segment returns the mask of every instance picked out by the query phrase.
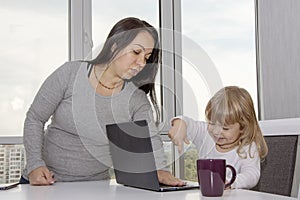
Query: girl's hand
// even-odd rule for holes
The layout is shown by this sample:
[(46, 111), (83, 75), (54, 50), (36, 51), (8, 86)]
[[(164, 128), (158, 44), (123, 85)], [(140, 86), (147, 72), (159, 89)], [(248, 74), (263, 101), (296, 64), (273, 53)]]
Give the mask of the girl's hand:
[(29, 181), (31, 185), (52, 185), (55, 181), (53, 177), (55, 177), (54, 176), (53, 172), (49, 171), (47, 167), (43, 166), (38, 168), (37, 168), (30, 172), (29, 177)]
[(172, 121), (172, 126), (168, 133), (168, 136), (175, 145), (178, 146), (178, 152), (181, 153), (183, 148), (183, 143), (184, 141), (187, 145), (188, 144), (190, 143), (187, 138), (187, 128), (186, 124), (183, 120), (179, 119), (176, 119)]

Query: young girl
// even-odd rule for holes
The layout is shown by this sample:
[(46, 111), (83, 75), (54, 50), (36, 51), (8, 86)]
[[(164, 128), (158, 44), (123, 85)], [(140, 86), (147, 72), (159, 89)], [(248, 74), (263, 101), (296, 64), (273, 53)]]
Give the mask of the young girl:
[(256, 117), (252, 99), (248, 92), (244, 89), (234, 86), (229, 86), (220, 90), (211, 98), (206, 107), (205, 112), (207, 123), (199, 121), (195, 121), (187, 117), (183, 116), (176, 117), (172, 119), (172, 127), (168, 134), (173, 143), (178, 146), (178, 149), (181, 154), (184, 141), (188, 145), (190, 140), (194, 143), (199, 153), (199, 158), (213, 158), (226, 159), (226, 163), (235, 167), (237, 174), (236, 182), (230, 187), (249, 189), (256, 185), (260, 177), (260, 160), (264, 158), (267, 154), (268, 150), (267, 146), (261, 131)]

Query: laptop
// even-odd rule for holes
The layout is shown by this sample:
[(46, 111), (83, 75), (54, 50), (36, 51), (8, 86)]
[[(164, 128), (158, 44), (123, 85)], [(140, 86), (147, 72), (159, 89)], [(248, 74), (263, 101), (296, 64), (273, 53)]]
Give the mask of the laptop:
[(117, 184), (118, 183), (127, 186), (161, 192), (191, 189), (199, 189), (198, 182), (191, 182), (187, 181), (187, 185), (183, 186), (172, 186), (160, 185), (157, 174), (151, 139), (150, 137), (148, 125), (146, 120), (106, 125), (107, 136), (109, 141), (109, 145)]

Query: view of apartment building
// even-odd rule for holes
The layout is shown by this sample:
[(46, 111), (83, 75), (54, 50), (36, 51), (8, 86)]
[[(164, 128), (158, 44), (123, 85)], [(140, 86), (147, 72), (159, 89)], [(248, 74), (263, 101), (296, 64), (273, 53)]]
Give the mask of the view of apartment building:
[(9, 183), (18, 182), (20, 178), (23, 169), (25, 165), (25, 151), (23, 145), (0, 145), (0, 183)]

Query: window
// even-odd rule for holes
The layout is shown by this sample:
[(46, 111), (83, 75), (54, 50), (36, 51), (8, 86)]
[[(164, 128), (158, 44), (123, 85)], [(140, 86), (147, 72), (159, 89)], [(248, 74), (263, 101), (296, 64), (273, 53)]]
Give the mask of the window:
[[(183, 61), (182, 65), (183, 85), (183, 114), (199, 120), (205, 120), (204, 110), (208, 101), (217, 90), (224, 86), (231, 85), (236, 85), (247, 89), (253, 98), (255, 106), (257, 107), (256, 61), (255, 54), (255, 8), (254, 1), (244, 1), (222, 0), (218, 1), (212, 0), (200, 0), (198, 1), (186, 0), (182, 2), (182, 31), (183, 37), (182, 42), (183, 50), (182, 55)], [(192, 177), (196, 177), (195, 170), (190, 167), (188, 161), (193, 154), (195, 159), (199, 157), (195, 154), (195, 149), (190, 145), (190, 149), (185, 156), (185, 170), (186, 176), (190, 176), (189, 168), (194, 171)], [(196, 48), (191, 49), (192, 46)]]
[(2, 94), (0, 98), (0, 122), (0, 136), (21, 136), (23, 133), (23, 125), (26, 113), (38, 89), (47, 76), (68, 59), (68, 1), (55, 0), (53, 1), (42, 1), (36, 0), (28, 1), (16, 0), (14, 1), (1, 1), (0, 16), (1, 31), (0, 34), (0, 87)]
[[(46, 77), (62, 64), (68, 60), (68, 1), (55, 0), (49, 1), (41, 1), (37, 0), (25, 1), (18, 0), (12, 1), (6, 1), (0, 0), (1, 4), (0, 11), (0, 23), (2, 27), (0, 34), (0, 87), (2, 94), (0, 98), (0, 141), (2, 136), (23, 136), (23, 125), (26, 113), (37, 91)], [(23, 145), (0, 145), (0, 152), (5, 152), (0, 154), (0, 165), (3, 166), (0, 171), (0, 183), (6, 183), (18, 181), (25, 164), (24, 162), (25, 158)], [(9, 172), (14, 174), (8, 177)]]
[[(103, 1), (99, 0), (92, 0), (92, 39), (93, 43), (92, 54), (92, 58), (96, 57), (100, 51), (105, 41), (107, 36), (113, 25), (123, 18), (128, 17), (136, 17), (146, 21), (155, 27), (159, 34), (159, 1), (148, 0), (138, 1), (140, 0), (128, 1), (105, 1), (105, 7)], [(169, 164), (173, 161), (172, 156), (172, 144), (168, 141), (164, 141), (164, 147), (168, 164)], [(156, 79), (156, 86), (157, 98), (159, 103), (161, 98), (160, 95), (160, 72), (158, 72)]]
[(160, 27), (159, 26), (159, 14), (158, 1), (148, 0), (138, 1), (140, 0), (122, 1), (116, 1), (92, 0), (92, 26), (93, 50), (93, 58), (99, 53), (106, 38), (113, 25), (123, 18), (128, 17), (136, 17), (145, 20), (156, 28)]
[[(196, 51), (206, 53), (208, 57), (201, 57), (202, 61), (199, 62), (205, 66), (199, 66), (195, 65), (194, 60), (186, 60), (187, 56), (183, 48), (183, 75), (184, 83), (183, 87), (184, 99), (184, 114), (195, 117), (193, 118), (204, 120), (204, 111), (206, 104), (215, 91), (210, 90), (215, 87), (207, 84), (215, 82), (207, 82), (211, 79), (216, 79), (220, 78), (222, 84), (215, 88), (230, 85), (237, 85), (243, 87), (249, 91), (257, 106), (256, 62), (255, 55), (255, 18), (254, 1), (244, 1), (222, 0), (217, 2), (213, 0), (202, 0), (196, 1), (186, 0), (182, 2), (182, 31), (183, 35), (199, 45), (199, 49), (195, 49)], [(208, 67), (215, 67), (217, 74), (212, 74), (212, 77), (208, 77), (203, 74), (203, 69)], [(208, 65), (205, 59), (211, 59), (213, 66)], [(188, 45), (189, 40), (183, 46)]]
[[(159, 33), (159, 8), (158, 1), (148, 0), (138, 1), (140, 0), (130, 1), (105, 1), (105, 7), (103, 1), (99, 0), (93, 0), (92, 3), (92, 37), (93, 43), (92, 54), (92, 58), (95, 58), (99, 53), (113, 25), (123, 18), (128, 17), (136, 17), (146, 21), (156, 28)], [(160, 76), (161, 75), (157, 74), (156, 87), (158, 102), (160, 101), (160, 85), (159, 87), (160, 80)]]
[[(183, 114), (200, 120), (204, 120), (204, 107), (216, 88), (226, 85), (238, 85), (245, 88), (249, 91), (257, 105), (256, 98), (255, 35), (254, 1), (213, 0), (155, 1), (151, 0), (119, 1), (105, 1), (105, 7), (102, 0), (92, 0), (91, 10), (92, 14), (92, 21), (82, 21), (92, 24), (91, 42), (93, 58), (98, 54), (112, 26), (120, 19), (131, 16), (144, 19), (157, 28), (170, 16), (166, 23), (176, 23), (181, 20), (183, 49), (182, 54), (183, 97)], [(0, 88), (3, 94), (0, 98), (0, 136), (21, 136), (26, 112), (32, 101), (38, 89), (47, 76), (68, 59), (68, 1), (57, 0), (49, 1), (32, 0), (28, 2), (19, 0), (11, 1), (5, 1), (1, 1), (0, 20), (2, 27), (0, 42)], [(192, 180), (195, 175), (195, 170), (186, 171), (192, 166), (192, 160), (197, 158), (195, 148), (189, 148), (191, 152), (187, 154), (185, 172), (187, 178)], [(172, 163), (174, 155), (173, 148), (169, 139), (164, 139), (164, 146), (167, 153), (168, 161)], [(208, 67), (215, 69), (213, 76), (208, 76), (202, 70)], [(160, 74), (156, 80), (159, 101), (160, 103), (160, 89), (166, 90), (164, 87), (160, 88)], [(182, 20), (172, 10), (179, 5), (182, 15)], [(197, 48), (195, 52), (188, 52), (189, 44), (196, 44)], [(158, 10), (161, 5), (167, 10), (167, 14)], [(213, 86), (210, 81), (216, 79), (220, 82)], [(190, 59), (191, 53), (195, 53), (197, 60)], [(24, 155), (16, 161), (24, 161)], [(166, 104), (174, 105), (173, 102), (166, 101)], [(9, 163), (3, 160), (0, 165)], [(171, 46), (175, 43), (172, 37)], [(174, 110), (166, 110), (175, 114)], [(173, 61), (178, 57), (169, 59)], [(81, 10), (81, 5), (76, 9)]]

